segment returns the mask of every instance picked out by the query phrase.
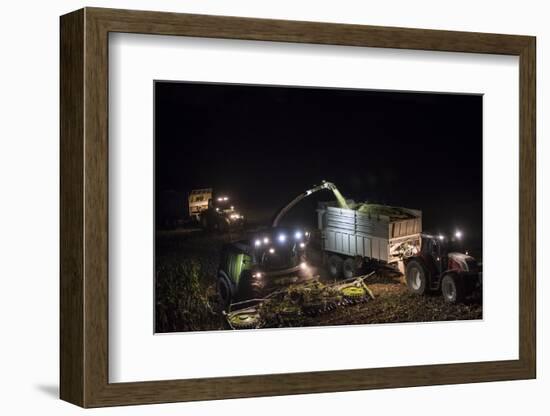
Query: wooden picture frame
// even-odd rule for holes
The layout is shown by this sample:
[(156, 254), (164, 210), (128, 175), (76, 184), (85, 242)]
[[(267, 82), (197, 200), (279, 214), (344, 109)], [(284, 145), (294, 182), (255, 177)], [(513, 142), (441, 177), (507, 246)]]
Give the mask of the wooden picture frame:
[[(536, 250), (535, 171), (535, 37), (306, 22), (91, 8), (84, 8), (61, 17), (61, 93), (61, 155), (60, 360), (60, 395), (62, 399), (83, 407), (92, 407), (342, 391), (536, 378), (536, 325), (535, 254)], [(286, 42), (511, 55), (519, 56), (520, 74), (520, 143), (520, 176), (519, 331), (519, 360), (298, 373), (126, 383), (108, 383), (108, 58), (108, 36), (109, 32), (116, 32)]]

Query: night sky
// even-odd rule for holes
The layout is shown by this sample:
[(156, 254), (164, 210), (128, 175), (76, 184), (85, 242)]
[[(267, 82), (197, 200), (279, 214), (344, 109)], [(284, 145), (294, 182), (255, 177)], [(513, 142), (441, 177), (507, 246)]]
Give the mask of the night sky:
[[(379, 91), (171, 82), (155, 82), (155, 163), (156, 213), (163, 212), (160, 195), (169, 190), (185, 204), (188, 190), (211, 186), (216, 192), (229, 195), (237, 208), (249, 221), (267, 224), (279, 209), (298, 194), (324, 179), (335, 183), (345, 197), (357, 200), (422, 209), (424, 231), (448, 233), (459, 227), (469, 238), (467, 243), (480, 254), (482, 215), (482, 96), (476, 95), (405, 93)], [(330, 191), (323, 191), (298, 205), (287, 218), (288, 223), (299, 223), (312, 227), (316, 219), (315, 208), (318, 200), (334, 200)]]

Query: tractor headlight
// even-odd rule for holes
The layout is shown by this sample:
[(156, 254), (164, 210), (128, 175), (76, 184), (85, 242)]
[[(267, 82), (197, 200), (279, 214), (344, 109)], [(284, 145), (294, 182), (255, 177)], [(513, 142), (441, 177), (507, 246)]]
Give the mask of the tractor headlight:
[(295, 239), (299, 240), (302, 239), (302, 232), (298, 231), (296, 231), (294, 237), (295, 235)]
[(278, 237), (279, 242), (283, 243), (285, 242), (287, 237), (286, 236), (285, 234), (280, 234)]
[(256, 241), (255, 239), (255, 247), (260, 247), (261, 245), (261, 240), (257, 239)]

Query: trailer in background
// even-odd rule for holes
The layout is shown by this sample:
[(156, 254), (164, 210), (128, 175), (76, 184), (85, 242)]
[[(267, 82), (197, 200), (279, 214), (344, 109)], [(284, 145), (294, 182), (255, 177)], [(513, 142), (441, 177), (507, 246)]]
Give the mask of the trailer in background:
[(202, 189), (198, 189), (192, 190), (189, 194), (188, 200), (189, 210), (189, 217), (194, 220), (199, 221), (201, 212), (206, 211), (209, 207), (209, 202), (213, 197), (213, 188), (204, 188)]
[(322, 249), (326, 253), (329, 272), (333, 278), (349, 278), (355, 275), (364, 262), (378, 261), (394, 265), (400, 272), (404, 272), (403, 259), (414, 256), (419, 252), (421, 247), (422, 215), (421, 211), (412, 209), (374, 204), (358, 204), (348, 201), (349, 210), (341, 207), (335, 202), (320, 202), (317, 210), (318, 218), (318, 227), (321, 232), (322, 242)]

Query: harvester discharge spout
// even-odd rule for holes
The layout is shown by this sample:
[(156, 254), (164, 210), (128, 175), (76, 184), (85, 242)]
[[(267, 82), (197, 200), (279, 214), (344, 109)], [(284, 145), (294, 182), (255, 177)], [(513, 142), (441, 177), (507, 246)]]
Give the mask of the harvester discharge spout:
[(322, 181), (320, 185), (315, 186), (312, 188), (307, 190), (303, 193), (299, 195), (279, 211), (273, 222), (272, 226), (277, 227), (282, 217), (293, 207), (303, 199), (311, 195), (312, 194), (325, 189), (331, 190), (334, 194), (340, 207), (340, 208), (349, 209), (345, 199), (342, 195), (337, 188), (335, 184), (326, 181)]

